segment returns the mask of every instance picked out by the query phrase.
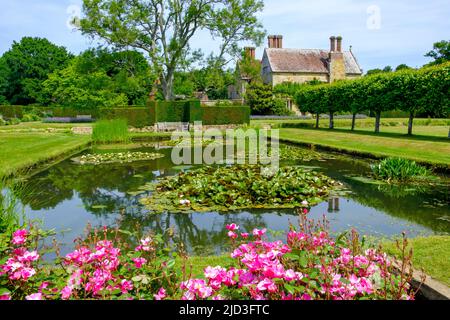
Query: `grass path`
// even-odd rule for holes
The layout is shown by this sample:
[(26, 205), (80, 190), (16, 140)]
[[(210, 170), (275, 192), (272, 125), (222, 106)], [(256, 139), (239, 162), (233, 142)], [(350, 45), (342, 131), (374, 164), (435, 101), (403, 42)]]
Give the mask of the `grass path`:
[[(432, 236), (430, 237), (413, 239), (409, 240), (409, 244), (413, 251), (413, 265), (415, 269), (423, 269), (425, 273), (447, 285), (450, 286), (450, 236)], [(396, 247), (395, 243), (389, 242), (383, 244), (383, 248), (388, 253), (395, 256), (399, 256), (400, 252)]]
[(90, 136), (85, 136), (60, 133), (4, 133), (0, 132), (0, 176), (5, 175), (10, 175), (16, 172), (30, 167), (42, 162), (45, 162), (60, 157), (61, 155), (70, 153), (87, 145), (90, 141)]
[(442, 166), (450, 169), (450, 140), (446, 138), (427, 136), (419, 136), (409, 137), (393, 133), (377, 135), (365, 131), (351, 132), (345, 130), (307, 129), (296, 129), (284, 128), (280, 130), (280, 139), (283, 141), (312, 144), (331, 148), (342, 151), (353, 152), (380, 157), (402, 157), (417, 161)]

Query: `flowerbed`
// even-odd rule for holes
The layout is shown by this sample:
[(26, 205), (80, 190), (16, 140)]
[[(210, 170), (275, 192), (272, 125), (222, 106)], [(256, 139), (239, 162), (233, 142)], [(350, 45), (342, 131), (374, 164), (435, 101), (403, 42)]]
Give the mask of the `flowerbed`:
[(71, 160), (82, 165), (96, 165), (114, 163), (128, 163), (138, 161), (155, 160), (163, 157), (165, 155), (157, 153), (135, 152), (126, 152), (122, 153), (113, 153), (93, 154), (89, 154), (78, 157)]
[(207, 211), (213, 210), (226, 211), (249, 208), (284, 208), (307, 207), (320, 203), (328, 197), (330, 193), (337, 189), (340, 184), (325, 175), (298, 167), (282, 167), (272, 176), (263, 175), (260, 166), (253, 165), (236, 166), (204, 167), (187, 173), (183, 172), (173, 177), (166, 177), (154, 186), (149, 186), (154, 192), (151, 196), (143, 198), (141, 202), (153, 212), (158, 213), (168, 211), (174, 212)]
[(396, 270), (387, 256), (381, 250), (364, 247), (354, 231), (350, 236), (344, 234), (336, 238), (331, 237), (323, 224), (315, 224), (306, 220), (307, 209), (302, 209), (302, 223), (299, 231), (292, 229), (287, 235), (287, 242), (278, 241), (270, 242), (265, 239), (266, 230), (253, 229), (249, 234), (234, 224), (227, 225), (228, 235), (235, 248), (231, 255), (235, 262), (232, 267), (210, 266), (204, 270), (204, 279), (192, 279), (187, 271), (185, 258), (181, 267), (175, 264), (176, 252), (164, 245), (161, 236), (148, 236), (139, 241), (138, 246), (130, 246), (122, 239), (120, 230), (93, 231), (86, 240), (78, 242), (76, 250), (62, 258), (57, 258), (53, 265), (49, 266), (42, 263), (40, 254), (36, 251), (37, 234), (34, 230), (19, 229), (13, 233), (6, 246), (0, 248), (0, 300), (21, 299), (33, 300), (78, 299), (175, 299), (192, 300), (201, 299), (304, 300), (405, 299), (413, 299), (415, 294), (410, 288), (411, 276), (403, 270), (410, 270), (411, 255), (405, 254), (406, 240), (401, 247), (403, 254), (401, 270)]

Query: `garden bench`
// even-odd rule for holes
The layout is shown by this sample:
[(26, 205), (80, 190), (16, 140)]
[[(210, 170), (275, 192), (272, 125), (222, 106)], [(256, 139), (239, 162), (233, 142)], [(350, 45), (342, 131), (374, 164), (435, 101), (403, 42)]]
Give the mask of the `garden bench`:
[(164, 131), (162, 132), (171, 131), (188, 131), (189, 129), (189, 123), (181, 122), (159, 122), (161, 123), (157, 123), (157, 131)]

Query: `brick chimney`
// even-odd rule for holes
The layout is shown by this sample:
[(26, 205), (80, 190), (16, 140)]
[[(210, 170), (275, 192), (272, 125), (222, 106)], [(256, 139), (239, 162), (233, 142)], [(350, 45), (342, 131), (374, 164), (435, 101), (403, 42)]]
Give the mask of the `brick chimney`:
[(283, 47), (283, 37), (282, 35), (278, 35), (277, 38), (277, 48), (282, 49)]
[(338, 52), (342, 52), (342, 37), (340, 36), (339, 35), (336, 39), (336, 51)]
[(336, 50), (336, 38), (335, 36), (331, 36), (330, 39), (330, 52), (335, 52)]
[(341, 80), (346, 78), (346, 72), (345, 68), (344, 55), (342, 51), (342, 36), (336, 37), (330, 37), (331, 44), (329, 56), (329, 83), (333, 82), (337, 80)]
[(268, 48), (275, 48), (275, 37), (277, 36), (269, 35), (268, 38)]
[(254, 47), (244, 47), (246, 56), (252, 58), (250, 59), (255, 59), (256, 57), (256, 48)]
[(283, 48), (283, 36), (279, 35), (271, 35), (269, 36), (268, 37), (268, 44), (269, 48), (275, 48), (279, 49)]

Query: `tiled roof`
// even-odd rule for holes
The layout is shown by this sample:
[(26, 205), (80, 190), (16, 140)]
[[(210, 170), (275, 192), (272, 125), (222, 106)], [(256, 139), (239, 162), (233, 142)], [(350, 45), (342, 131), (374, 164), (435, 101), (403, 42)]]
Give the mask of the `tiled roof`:
[[(282, 49), (270, 48), (265, 51), (266, 53), (273, 72), (290, 72), (295, 73), (299, 72), (312, 73), (328, 73), (328, 65), (329, 51), (318, 49)], [(346, 71), (347, 74), (362, 74), (362, 71), (352, 53), (347, 50), (344, 54), (344, 59)]]

